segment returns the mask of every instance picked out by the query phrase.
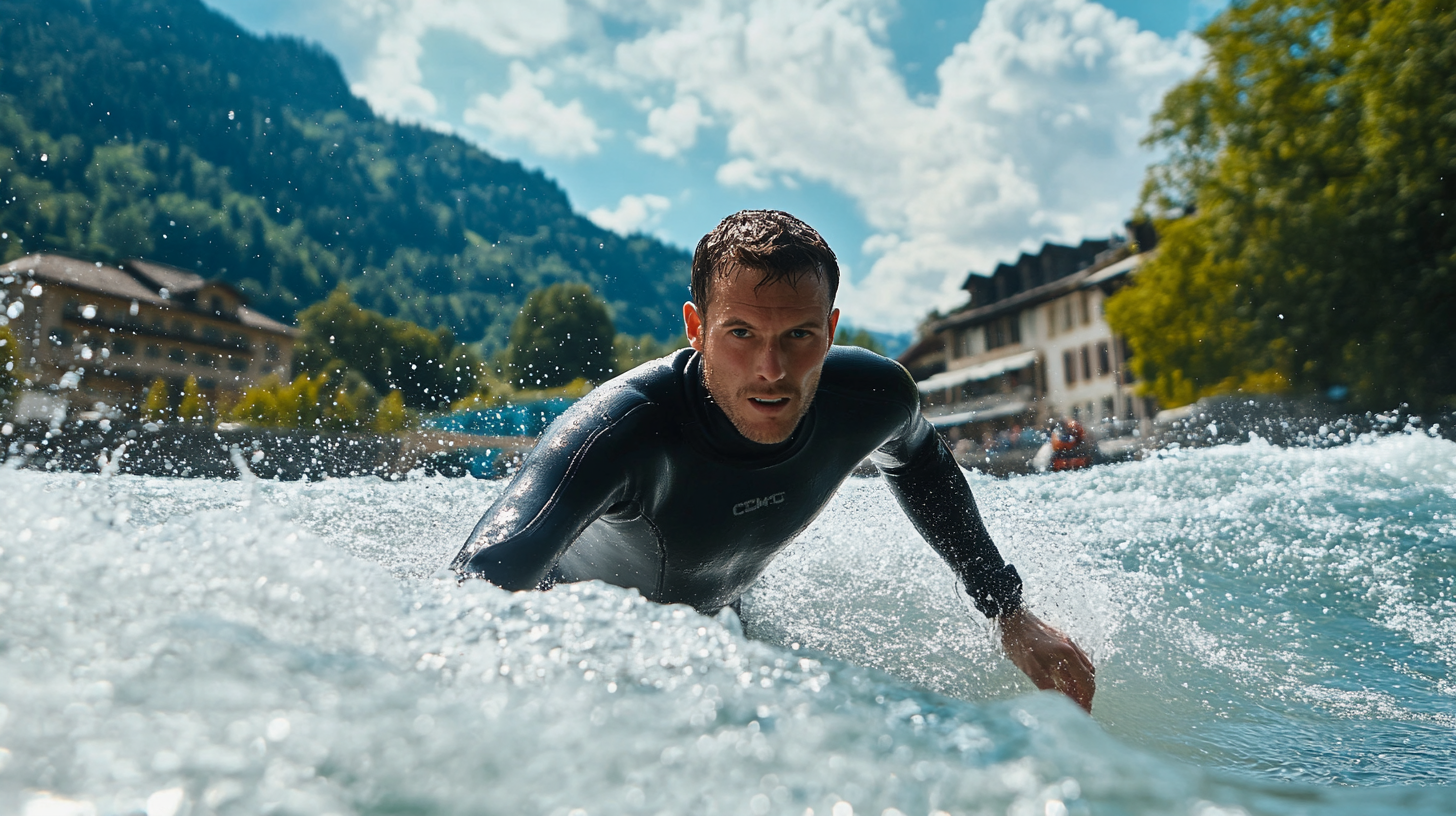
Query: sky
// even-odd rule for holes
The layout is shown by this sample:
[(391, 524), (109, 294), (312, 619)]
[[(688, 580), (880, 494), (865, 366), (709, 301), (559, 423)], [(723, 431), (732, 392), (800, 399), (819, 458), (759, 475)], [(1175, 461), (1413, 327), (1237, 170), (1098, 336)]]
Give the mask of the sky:
[(818, 229), (840, 257), (844, 277), (838, 302), (848, 323), (880, 331), (909, 331), (931, 310), (964, 304), (963, 281), (1050, 241), (1069, 243), (1118, 233), (1134, 206), (1150, 153), (1139, 145), (1164, 92), (1199, 69), (1205, 49), (1194, 33), (1224, 6), (1222, 0), (980, 0), (390, 0), (204, 0), (253, 32), (294, 35), (320, 44), (338, 58), (350, 86), (381, 115), (457, 134), (495, 154), (540, 169), (564, 188), (575, 208), (603, 227), (625, 234), (643, 232), (688, 249), (723, 217), (742, 208), (786, 209)]

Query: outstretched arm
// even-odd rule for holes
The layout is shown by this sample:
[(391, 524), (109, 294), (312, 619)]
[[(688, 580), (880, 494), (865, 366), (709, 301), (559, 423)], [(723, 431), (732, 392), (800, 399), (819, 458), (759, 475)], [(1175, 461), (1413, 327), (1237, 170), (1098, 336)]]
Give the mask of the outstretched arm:
[(937, 433), (916, 410), (903, 434), (877, 452), (875, 459), (892, 491), (915, 527), (960, 577), (973, 603), (983, 614), (997, 619), (1006, 656), (1040, 689), (1062, 691), (1089, 712), (1095, 688), (1095, 667), (1083, 651), (1064, 634), (1040, 620), (1022, 605), (1021, 580), (1014, 567), (1005, 563), (985, 528), (965, 478)]
[(451, 565), (461, 578), (480, 577), (512, 591), (543, 587), (552, 569), (583, 530), (620, 498), (626, 486), (623, 448), (627, 447), (625, 421), (634, 409), (621, 410), (599, 398), (578, 403), (548, 429), (500, 498), (488, 509)]

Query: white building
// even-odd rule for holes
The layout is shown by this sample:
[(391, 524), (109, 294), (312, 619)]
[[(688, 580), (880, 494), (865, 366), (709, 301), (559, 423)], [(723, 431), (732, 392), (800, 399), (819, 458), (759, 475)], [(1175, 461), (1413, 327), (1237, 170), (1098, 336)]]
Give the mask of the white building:
[[(1111, 331), (1104, 318), (1104, 302), (1142, 263), (1147, 254), (1134, 254), (1128, 242), (1086, 241), (1076, 248), (1048, 243), (1038, 255), (1023, 254), (1015, 264), (1001, 264), (990, 277), (972, 274), (964, 286), (971, 295), (968, 305), (927, 325), (926, 334), (940, 337), (945, 370), (919, 380), (925, 415), (953, 440), (980, 441), (984, 436), (1014, 427), (1043, 426), (1053, 420), (1072, 418), (1094, 427), (1116, 420), (1143, 420), (1157, 412), (1152, 400), (1136, 397), (1125, 343)], [(922, 355), (914, 361), (920, 371), (932, 370)], [(1150, 245), (1155, 237), (1142, 235)]]

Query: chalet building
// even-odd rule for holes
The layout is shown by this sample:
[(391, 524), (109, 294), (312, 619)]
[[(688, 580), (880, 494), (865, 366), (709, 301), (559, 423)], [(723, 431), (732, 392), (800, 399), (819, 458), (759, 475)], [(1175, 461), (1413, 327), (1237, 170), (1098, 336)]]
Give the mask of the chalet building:
[(962, 287), (971, 295), (966, 305), (925, 325), (920, 338), (901, 359), (916, 377), (925, 415), (953, 440), (979, 441), (985, 435), (1015, 426), (1043, 426), (1054, 419), (1067, 418), (1093, 423), (1150, 418), (1157, 406), (1135, 395), (1125, 342), (1113, 334), (1103, 315), (1104, 302), (1141, 265), (1148, 254), (1135, 254), (1135, 247), (1150, 249), (1156, 238), (1148, 227), (1129, 225), (1130, 239), (1089, 240), (1076, 247), (1046, 244), (1038, 254), (1023, 254), (1016, 262), (1000, 264), (990, 277), (971, 273)]
[(295, 330), (248, 307), (242, 294), (229, 284), (163, 264), (133, 260), (114, 266), (51, 254), (34, 254), (0, 266), (0, 315), (18, 341), (21, 364), (33, 387), (56, 392), (75, 406), (91, 410), (96, 402), (134, 414), (148, 386), (159, 377), (168, 382), (172, 395), (180, 394), (186, 378), (196, 376), (202, 394), (215, 404), (219, 397), (233, 396), (271, 374), (288, 377), (291, 367)]

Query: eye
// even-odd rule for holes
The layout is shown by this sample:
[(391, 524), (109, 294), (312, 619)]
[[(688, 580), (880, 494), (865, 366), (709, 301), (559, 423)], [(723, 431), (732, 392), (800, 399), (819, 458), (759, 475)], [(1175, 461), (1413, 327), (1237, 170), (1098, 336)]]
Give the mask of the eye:
[(748, 330), (744, 328), (736, 328), (729, 331), (734, 337), (745, 338), (749, 336)]
[(796, 339), (801, 339), (810, 337), (812, 333), (808, 330), (802, 329), (795, 329), (790, 331), (790, 336)]

